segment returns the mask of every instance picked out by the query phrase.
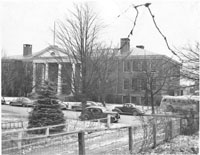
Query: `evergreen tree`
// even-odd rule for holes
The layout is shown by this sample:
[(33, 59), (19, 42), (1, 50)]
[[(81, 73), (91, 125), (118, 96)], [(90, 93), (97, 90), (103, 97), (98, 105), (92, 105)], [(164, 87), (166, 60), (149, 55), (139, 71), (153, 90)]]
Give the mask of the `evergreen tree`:
[[(44, 126), (53, 125), (64, 124), (65, 122), (64, 115), (62, 111), (59, 107), (59, 105), (57, 101), (56, 92), (54, 88), (55, 88), (52, 82), (46, 81), (45, 80), (44, 85), (41, 86), (37, 92), (38, 92), (37, 95), (38, 102), (37, 100), (37, 105), (34, 106), (29, 116), (28, 128), (40, 127)], [(60, 127), (57, 127), (52, 130), (54, 131), (59, 131), (63, 130), (64, 126)], [(33, 133), (43, 133), (44, 131), (45, 130), (42, 130), (38, 131)]]

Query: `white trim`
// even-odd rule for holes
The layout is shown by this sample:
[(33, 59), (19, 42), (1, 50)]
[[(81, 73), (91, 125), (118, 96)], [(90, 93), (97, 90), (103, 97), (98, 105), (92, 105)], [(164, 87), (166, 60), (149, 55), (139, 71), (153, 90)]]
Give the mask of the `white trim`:
[(33, 90), (32, 88), (32, 93), (35, 93), (36, 91), (36, 63), (33, 63), (33, 79), (32, 84)]
[(58, 95), (62, 94), (62, 76), (61, 78), (62, 72), (62, 64), (59, 63), (58, 66), (58, 76), (57, 89), (57, 93)]
[(124, 86), (125, 80), (129, 80), (127, 81), (130, 82), (130, 79), (129, 78), (125, 78), (124, 80), (123, 78), (123, 90), (129, 90), (129, 88), (125, 89)]

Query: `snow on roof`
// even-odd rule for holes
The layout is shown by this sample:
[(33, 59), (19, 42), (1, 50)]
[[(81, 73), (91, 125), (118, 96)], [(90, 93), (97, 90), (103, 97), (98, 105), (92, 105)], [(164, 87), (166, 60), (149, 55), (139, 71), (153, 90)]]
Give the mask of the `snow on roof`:
[(162, 55), (160, 54), (146, 50), (147, 49), (133, 48), (132, 47), (130, 55), (136, 56), (137, 55), (145, 56), (146, 55), (152, 55), (156, 56), (157, 55)]
[(25, 60), (30, 58), (32, 56), (27, 56), (25, 57), (21, 55), (15, 55), (11, 56), (4, 57), (1, 59), (6, 59), (9, 60), (7, 59), (12, 60)]
[(66, 54), (67, 55), (63, 50), (56, 46), (51, 45), (38, 52), (32, 53), (32, 55), (25, 56), (21, 55), (16, 55), (4, 57), (3, 59), (8, 59), (11, 60), (9, 59), (20, 60), (30, 60), (40, 55), (41, 55), (46, 52), (50, 50), (53, 50), (61, 52)]

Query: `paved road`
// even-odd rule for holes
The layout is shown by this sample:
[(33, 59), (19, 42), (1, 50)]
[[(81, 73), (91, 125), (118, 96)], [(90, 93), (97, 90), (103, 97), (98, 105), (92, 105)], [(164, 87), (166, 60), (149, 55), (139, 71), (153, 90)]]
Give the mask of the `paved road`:
[[(31, 110), (31, 108), (24, 107), (20, 107), (7, 105), (3, 105), (1, 106), (2, 112), (2, 122), (9, 121), (14, 121), (22, 119), (22, 120), (26, 120), (28, 116), (28, 114)], [(135, 116), (133, 116), (121, 115), (121, 120), (120, 118), (119, 123), (131, 125), (134, 125), (139, 123), (139, 117)], [(80, 112), (71, 111), (67, 110), (63, 110), (63, 111), (65, 118), (74, 119), (78, 119), (79, 115), (80, 117)]]

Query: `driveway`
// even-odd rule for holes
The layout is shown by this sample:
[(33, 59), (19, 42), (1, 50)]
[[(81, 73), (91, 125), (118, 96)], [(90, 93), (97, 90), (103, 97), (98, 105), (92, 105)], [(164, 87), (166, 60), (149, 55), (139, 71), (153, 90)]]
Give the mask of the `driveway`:
[[(32, 108), (26, 107), (22, 107), (6, 105), (2, 105), (1, 107), (2, 111), (1, 118), (2, 122), (14, 121), (18, 120), (27, 121), (28, 119), (28, 115)], [(121, 117), (119, 121), (120, 124), (135, 125), (139, 123), (140, 121), (140, 117), (136, 116), (121, 115)], [(67, 110), (63, 110), (64, 115), (66, 119), (78, 119), (79, 115), (80, 117), (80, 112), (73, 111)], [(109, 105), (108, 108), (111, 109), (115, 106), (113, 105)]]

